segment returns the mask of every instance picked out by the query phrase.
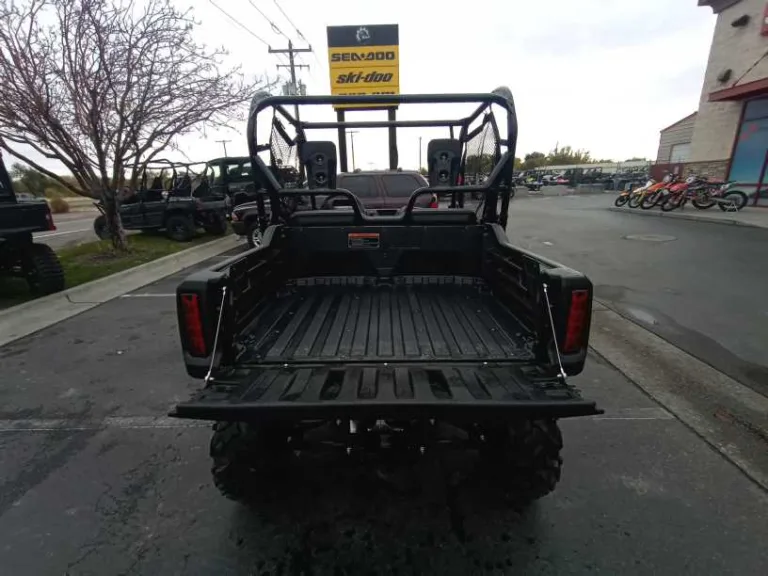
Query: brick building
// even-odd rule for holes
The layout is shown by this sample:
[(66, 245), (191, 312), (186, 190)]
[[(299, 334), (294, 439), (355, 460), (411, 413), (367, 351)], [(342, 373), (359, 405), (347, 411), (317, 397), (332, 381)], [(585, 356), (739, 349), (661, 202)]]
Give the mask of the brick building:
[(663, 129), (661, 134), (657, 156), (657, 162), (674, 164), (689, 161), (691, 150), (691, 144), (697, 113), (695, 112), (688, 116)]
[(768, 149), (768, 2), (764, 0), (698, 0), (699, 5), (710, 8), (718, 15), (701, 94), (698, 111), (661, 131), (659, 151), (657, 162), (669, 164), (684, 163), (683, 171), (736, 180), (747, 186), (757, 186)]

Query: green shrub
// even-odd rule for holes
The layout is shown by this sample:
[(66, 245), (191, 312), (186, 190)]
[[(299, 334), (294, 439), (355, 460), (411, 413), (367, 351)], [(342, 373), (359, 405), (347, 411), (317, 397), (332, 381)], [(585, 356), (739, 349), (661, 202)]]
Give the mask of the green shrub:
[(50, 200), (49, 203), (51, 210), (54, 214), (61, 214), (70, 212), (70, 207), (67, 201), (59, 197), (55, 197)]
[(61, 198), (68, 196), (67, 192), (65, 189), (57, 187), (47, 187), (44, 192), (44, 196), (48, 199)]

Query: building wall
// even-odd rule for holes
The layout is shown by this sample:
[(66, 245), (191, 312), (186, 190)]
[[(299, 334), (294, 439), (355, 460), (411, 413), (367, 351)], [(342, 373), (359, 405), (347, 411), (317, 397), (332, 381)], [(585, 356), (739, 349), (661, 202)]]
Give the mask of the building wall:
[[(701, 94), (700, 103), (691, 146), (691, 161), (699, 162), (726, 161), (730, 157), (740, 118), (742, 107), (742, 102), (709, 102), (709, 93), (738, 84), (742, 84), (768, 77), (768, 58), (761, 58), (768, 48), (768, 37), (760, 35), (766, 0), (742, 0), (719, 12)], [(751, 18), (746, 26), (735, 28), (731, 26), (732, 21), (747, 13)], [(732, 74), (728, 82), (722, 83), (717, 80), (717, 76), (730, 67)]]
[(659, 147), (656, 161), (659, 163), (670, 163), (672, 147), (677, 144), (691, 143), (692, 140), (696, 116), (694, 115), (673, 125), (666, 129), (661, 131)]

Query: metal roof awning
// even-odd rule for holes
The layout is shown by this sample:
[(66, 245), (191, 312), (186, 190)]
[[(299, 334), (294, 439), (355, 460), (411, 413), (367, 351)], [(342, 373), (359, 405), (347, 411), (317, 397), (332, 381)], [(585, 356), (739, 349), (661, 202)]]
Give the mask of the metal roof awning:
[(762, 96), (768, 94), (768, 77), (760, 80), (754, 81), (709, 93), (709, 102), (726, 101), (739, 101), (758, 96)]
[(695, 117), (697, 114), (697, 112), (694, 112), (684, 117), (663, 129), (659, 132), (664, 132), (679, 125), (680, 124), (690, 119)]

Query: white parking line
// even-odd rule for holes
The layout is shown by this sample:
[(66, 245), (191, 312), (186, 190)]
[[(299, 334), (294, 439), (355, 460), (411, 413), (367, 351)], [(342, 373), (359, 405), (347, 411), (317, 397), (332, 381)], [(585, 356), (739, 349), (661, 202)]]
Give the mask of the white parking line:
[[(72, 419), (0, 419), (0, 433), (25, 432), (79, 431), (113, 429), (168, 429), (191, 428), (206, 428), (211, 426), (211, 422), (179, 419), (163, 416), (117, 416), (95, 421)], [(592, 420), (672, 420), (674, 416), (662, 408), (635, 408), (610, 411), (607, 415), (593, 417)]]
[(86, 232), (92, 230), (90, 227), (85, 229), (81, 229), (69, 231), (57, 232), (52, 233), (35, 235), (34, 237), (37, 239), (47, 238), (76, 233)]
[(75, 419), (38, 419), (0, 420), (0, 433), (7, 432), (34, 432), (99, 430), (108, 428), (127, 429), (199, 428), (204, 427), (210, 427), (211, 423), (204, 421), (183, 420), (167, 417), (137, 416), (128, 416), (126, 417), (108, 417), (98, 421), (83, 421)]
[(165, 298), (174, 297), (177, 295), (173, 293), (127, 293), (129, 294), (124, 294), (119, 297), (123, 298)]
[(660, 407), (643, 408), (607, 409), (605, 414), (598, 416), (594, 416), (592, 420), (671, 420), (676, 418), (670, 412)]

